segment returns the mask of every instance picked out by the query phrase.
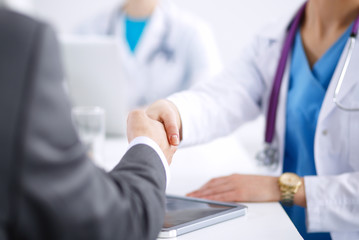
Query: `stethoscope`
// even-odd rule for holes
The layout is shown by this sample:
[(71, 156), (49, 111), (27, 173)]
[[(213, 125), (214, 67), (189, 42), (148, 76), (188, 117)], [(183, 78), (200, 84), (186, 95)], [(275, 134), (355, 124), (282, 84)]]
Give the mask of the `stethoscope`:
[[(168, 43), (169, 41), (169, 36), (172, 29), (171, 21), (170, 20), (169, 16), (165, 13), (164, 12), (165, 20), (164, 18), (165, 25), (163, 33), (158, 44), (149, 54), (146, 60), (146, 64), (151, 64), (156, 58), (157, 57), (162, 55), (166, 60), (168, 62), (173, 61), (175, 58), (175, 52), (174, 48), (171, 48)], [(119, 7), (113, 14), (110, 18), (107, 29), (106, 33), (108, 34), (106, 35), (111, 35), (115, 34), (117, 21), (124, 13), (123, 8)]]
[[(286, 64), (296, 33), (305, 10), (306, 2), (299, 10), (292, 23), (284, 43), (279, 61), (274, 79), (274, 81), (270, 97), (269, 106), (266, 118), (265, 143), (264, 149), (259, 152), (256, 156), (259, 164), (273, 170), (277, 169), (279, 162), (279, 154), (278, 149), (273, 146), (273, 141), (275, 129), (276, 116), (278, 104), (280, 89), (285, 69)], [(345, 111), (359, 111), (359, 108), (351, 108), (339, 102), (338, 98), (352, 55), (355, 44), (359, 26), (359, 15), (354, 22), (348, 42), (349, 42), (348, 50), (342, 70), (336, 87), (334, 93), (333, 100), (337, 107)]]

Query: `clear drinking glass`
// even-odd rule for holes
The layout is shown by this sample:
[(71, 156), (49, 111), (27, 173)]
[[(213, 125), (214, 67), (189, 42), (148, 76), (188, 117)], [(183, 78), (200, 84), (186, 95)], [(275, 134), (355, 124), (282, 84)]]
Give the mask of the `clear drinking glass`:
[(72, 110), (72, 115), (73, 121), (80, 138), (83, 143), (88, 149), (88, 154), (91, 159), (97, 164), (101, 163), (103, 159), (103, 151), (105, 136), (105, 112), (102, 108), (98, 107), (74, 107)]

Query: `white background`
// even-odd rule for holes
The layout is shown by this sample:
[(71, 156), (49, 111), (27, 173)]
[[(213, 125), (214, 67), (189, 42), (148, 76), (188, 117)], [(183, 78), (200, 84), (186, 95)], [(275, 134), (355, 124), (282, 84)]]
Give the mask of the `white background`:
[[(174, 2), (182, 8), (201, 17), (211, 26), (218, 44), (224, 63), (230, 62), (237, 56), (241, 49), (251, 38), (255, 32), (269, 21), (276, 18), (287, 11), (290, 11), (304, 1), (302, 0), (208, 0), (169, 0)], [(36, 15), (43, 17), (53, 23), (61, 32), (68, 32), (75, 26), (99, 12), (110, 7), (118, 4), (123, 1), (115, 0), (32, 0)], [(27, 1), (25, 0), (9, 0), (12, 1)]]
[[(298, 7), (304, 0), (201, 0), (169, 0), (175, 2), (178, 6), (204, 19), (211, 27), (218, 45), (224, 64), (227, 64), (240, 56), (241, 49), (248, 44), (254, 33), (264, 26), (265, 24)], [(24, 9), (38, 17), (45, 19), (53, 24), (59, 32), (69, 32), (77, 26), (102, 11), (109, 8), (120, 4), (122, 0), (6, 0), (13, 4)], [(247, 124), (241, 128), (238, 135), (240, 139), (244, 139), (243, 144), (252, 156), (261, 146), (261, 141), (264, 130), (264, 118), (261, 118), (253, 123)]]

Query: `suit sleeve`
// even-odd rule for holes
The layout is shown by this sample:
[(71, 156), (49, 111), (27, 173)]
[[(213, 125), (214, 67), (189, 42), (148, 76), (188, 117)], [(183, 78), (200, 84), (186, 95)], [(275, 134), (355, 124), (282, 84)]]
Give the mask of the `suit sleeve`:
[(128, 240), (147, 239), (155, 239), (163, 223), (164, 215), (164, 194), (166, 182), (165, 171), (159, 156), (151, 147), (141, 144), (135, 145), (129, 149), (117, 167), (112, 172), (107, 173), (96, 167), (88, 157), (84, 148), (79, 141), (71, 120), (70, 107), (63, 85), (63, 78), (58, 48), (54, 32), (44, 25), (39, 32), (38, 42), (34, 48), (33, 71), (34, 76), (29, 84), (25, 118), (24, 123), (24, 156), (20, 168), (21, 187), (18, 211), (19, 219), (19, 234), (22, 239), (124, 239)]

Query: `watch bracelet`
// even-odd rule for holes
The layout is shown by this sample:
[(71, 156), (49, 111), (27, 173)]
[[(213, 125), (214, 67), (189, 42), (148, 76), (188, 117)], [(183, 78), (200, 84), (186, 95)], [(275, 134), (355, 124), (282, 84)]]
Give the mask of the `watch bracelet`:
[(282, 192), (281, 195), (281, 203), (285, 206), (293, 206), (294, 202), (294, 192), (285, 191), (287, 192)]

